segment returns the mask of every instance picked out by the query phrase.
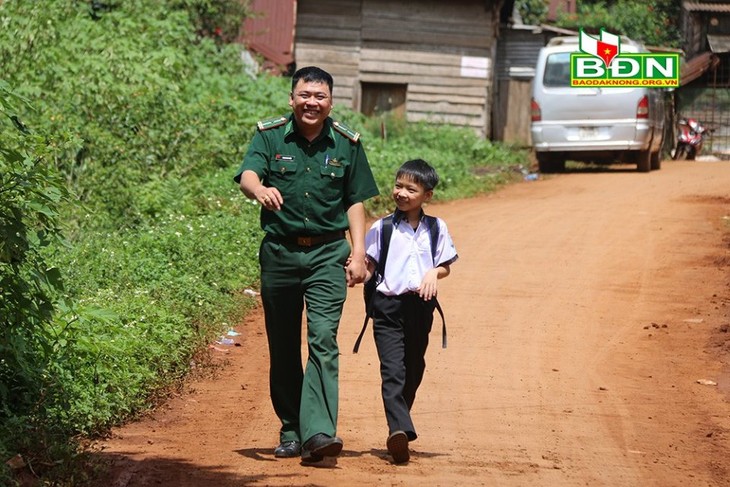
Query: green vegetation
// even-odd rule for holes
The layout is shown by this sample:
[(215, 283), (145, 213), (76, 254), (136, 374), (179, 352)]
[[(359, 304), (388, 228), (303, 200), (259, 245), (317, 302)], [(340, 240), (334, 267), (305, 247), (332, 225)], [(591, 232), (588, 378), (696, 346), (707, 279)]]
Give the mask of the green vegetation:
[[(560, 14), (554, 25), (576, 31), (582, 28), (587, 32), (597, 34), (602, 28), (612, 33), (624, 35), (650, 46), (679, 47), (681, 41), (679, 24), (681, 4), (680, 0), (647, 0), (639, 2), (632, 0), (576, 0), (576, 14)], [(548, 0), (517, 0), (516, 5), (526, 23), (536, 24), (543, 23), (548, 11)]]
[[(0, 0), (0, 65), (4, 66), (0, 88), (0, 440), (0, 484), (13, 485), (14, 475), (6, 460), (19, 457), (29, 470), (58, 485), (82, 485), (85, 478), (72, 468), (77, 435), (96, 435), (145, 409), (188, 373), (191, 362), (204, 358), (207, 344), (233, 324), (255, 303), (241, 291), (258, 286), (259, 207), (243, 197), (232, 180), (259, 118), (288, 113), (289, 80), (265, 75), (250, 76), (241, 65), (239, 47), (227, 43), (242, 11), (225, 0), (93, 1), (67, 0)], [(436, 165), (443, 180), (436, 195), (441, 200), (489, 191), (515, 177), (513, 168), (528, 164), (527, 153), (489, 143), (462, 129), (388, 122), (388, 140), (379, 139), (379, 124), (339, 107), (335, 116), (361, 131), (382, 195), (367, 203), (373, 216), (390, 210), (389, 192), (395, 168), (405, 160), (420, 156)]]
[(518, 11), (524, 24), (533, 25), (538, 25), (545, 22), (545, 18), (548, 13), (549, 0), (515, 0), (515, 7)]

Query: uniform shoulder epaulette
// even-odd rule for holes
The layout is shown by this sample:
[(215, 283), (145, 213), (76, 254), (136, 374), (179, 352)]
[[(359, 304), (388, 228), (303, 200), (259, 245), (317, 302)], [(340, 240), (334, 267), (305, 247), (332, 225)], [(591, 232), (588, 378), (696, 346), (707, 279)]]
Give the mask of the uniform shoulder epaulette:
[(337, 121), (333, 121), (332, 125), (334, 129), (349, 139), (353, 142), (358, 142), (360, 137), (360, 133), (355, 131), (343, 124)]
[(265, 120), (258, 121), (257, 124), (259, 131), (263, 131), (283, 125), (287, 122), (288, 118), (281, 116), (283, 117), (278, 117)]

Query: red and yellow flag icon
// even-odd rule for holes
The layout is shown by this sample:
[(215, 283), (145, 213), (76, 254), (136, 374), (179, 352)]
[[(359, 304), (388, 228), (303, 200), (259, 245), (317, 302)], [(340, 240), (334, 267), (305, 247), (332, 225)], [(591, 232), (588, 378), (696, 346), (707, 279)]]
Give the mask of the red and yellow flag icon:
[(608, 67), (613, 59), (620, 53), (620, 37), (616, 35), (607, 32), (601, 29), (600, 38), (597, 39), (587, 34), (581, 29), (580, 32), (580, 42), (579, 47), (582, 52), (596, 56), (600, 58), (604, 61), (606, 67)]

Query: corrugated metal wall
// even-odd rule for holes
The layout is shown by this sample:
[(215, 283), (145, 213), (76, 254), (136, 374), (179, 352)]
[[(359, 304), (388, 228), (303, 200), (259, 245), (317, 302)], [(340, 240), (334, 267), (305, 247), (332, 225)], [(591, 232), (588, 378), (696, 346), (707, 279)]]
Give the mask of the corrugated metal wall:
[(286, 67), (294, 61), (293, 47), (294, 43), (294, 24), (296, 16), (296, 0), (250, 0), (250, 7), (253, 15), (245, 20), (243, 28), (242, 39), (249, 49), (263, 56), (269, 63), (271, 68), (275, 68), (281, 71), (286, 71)]
[(545, 34), (535, 32), (531, 29), (517, 29), (503, 28), (497, 47), (497, 62), (495, 70), (495, 94), (494, 98), (492, 139), (527, 146), (531, 145), (530, 132), (530, 111), (531, 85), (539, 51), (545, 44), (546, 38)]
[(542, 34), (530, 30), (504, 28), (501, 33), (497, 48), (496, 78), (500, 80), (514, 78), (529, 78), (533, 76), (539, 50), (546, 44), (546, 37)]

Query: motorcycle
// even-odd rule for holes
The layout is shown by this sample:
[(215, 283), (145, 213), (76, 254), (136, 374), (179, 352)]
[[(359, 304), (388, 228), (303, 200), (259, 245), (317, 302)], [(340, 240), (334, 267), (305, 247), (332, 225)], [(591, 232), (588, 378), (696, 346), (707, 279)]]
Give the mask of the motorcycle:
[(673, 157), (674, 160), (695, 160), (701, 151), (705, 136), (708, 130), (703, 126), (694, 118), (683, 118), (678, 121), (677, 147), (676, 145)]

